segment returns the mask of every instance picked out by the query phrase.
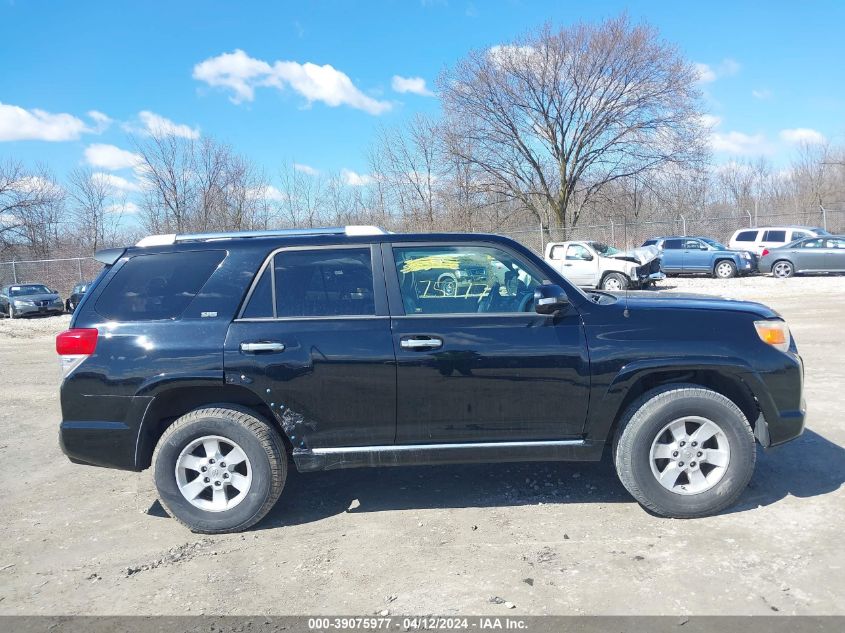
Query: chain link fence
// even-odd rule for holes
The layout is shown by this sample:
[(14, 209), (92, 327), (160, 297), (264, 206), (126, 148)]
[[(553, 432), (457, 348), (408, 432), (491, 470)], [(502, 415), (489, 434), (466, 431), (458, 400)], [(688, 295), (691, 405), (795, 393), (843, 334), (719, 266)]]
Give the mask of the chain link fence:
[(670, 220), (630, 222), (610, 222), (606, 224), (578, 225), (565, 230), (553, 227), (545, 230), (539, 227), (507, 229), (500, 232), (522, 243), (536, 252), (542, 254), (547, 243), (571, 240), (593, 240), (606, 243), (625, 250), (637, 247), (649, 238), (667, 236), (704, 236), (726, 243), (734, 232), (740, 229), (767, 226), (796, 225), (825, 228), (832, 234), (845, 234), (845, 211), (825, 209), (803, 213), (783, 214), (757, 214), (756, 218), (752, 212), (741, 215), (701, 218), (679, 216)]
[(45, 284), (50, 288), (58, 291), (63, 298), (67, 298), (75, 285), (80, 282), (93, 280), (102, 268), (102, 264), (91, 258), (64, 258), (62, 259), (32, 260), (0, 262), (0, 287), (13, 284), (34, 283)]
[[(647, 239), (653, 237), (677, 235), (704, 236), (726, 243), (735, 230), (760, 226), (799, 225), (825, 228), (833, 234), (845, 234), (845, 210), (820, 209), (803, 213), (783, 214), (759, 214), (755, 217), (753, 212), (720, 217), (700, 218), (680, 216), (670, 220), (631, 222), (610, 222), (606, 224), (578, 225), (565, 230), (554, 228), (544, 230), (539, 227), (504, 229), (497, 232), (515, 239), (542, 255), (548, 242), (571, 240), (594, 240), (604, 242), (626, 250), (639, 246)], [(0, 286), (18, 283), (42, 283), (58, 291), (64, 299), (77, 283), (94, 279), (103, 266), (92, 258), (71, 258), (0, 262)]]

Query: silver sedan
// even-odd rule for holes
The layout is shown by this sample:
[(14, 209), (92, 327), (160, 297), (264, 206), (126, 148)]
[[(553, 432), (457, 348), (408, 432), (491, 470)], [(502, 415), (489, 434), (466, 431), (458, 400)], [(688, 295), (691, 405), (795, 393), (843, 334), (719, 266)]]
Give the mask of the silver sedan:
[(780, 247), (764, 250), (758, 264), (758, 268), (761, 273), (771, 273), (774, 277), (787, 278), (799, 273), (834, 272), (845, 272), (845, 236), (835, 235), (836, 236), (811, 237), (800, 239)]

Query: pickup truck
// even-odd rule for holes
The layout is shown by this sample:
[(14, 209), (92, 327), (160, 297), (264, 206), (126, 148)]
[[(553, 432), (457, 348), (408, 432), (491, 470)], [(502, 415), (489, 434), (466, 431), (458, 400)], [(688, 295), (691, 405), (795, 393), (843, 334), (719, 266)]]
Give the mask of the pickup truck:
[(661, 271), (661, 262), (657, 248), (639, 248), (627, 253), (598, 241), (567, 241), (548, 243), (545, 250), (545, 261), (571, 282), (582, 287), (590, 287), (610, 291), (620, 291), (629, 288), (642, 289), (666, 277)]
[[(691, 518), (716, 513), (738, 500), (755, 469), (755, 440), (766, 448), (796, 438), (803, 430), (802, 362), (785, 321), (762, 304), (710, 298), (582, 291), (526, 247), (501, 236), (472, 234), (394, 234), (372, 227), (149, 236), (133, 246), (98, 252), (104, 267), (74, 311), (69, 329), (55, 339), (64, 375), (61, 387), (61, 447), (73, 462), (137, 471), (151, 468), (160, 501), (171, 516), (199, 533), (243, 531), (263, 518), (280, 497), (290, 468), (302, 473), (343, 468), (457, 463), (569, 460), (596, 461), (608, 453), (624, 486), (646, 509), (666, 517)], [(450, 271), (472, 279), (473, 290), (456, 274), (458, 292), (440, 278)], [(305, 475), (294, 494), (308, 494)], [(138, 513), (126, 520), (143, 529)]]

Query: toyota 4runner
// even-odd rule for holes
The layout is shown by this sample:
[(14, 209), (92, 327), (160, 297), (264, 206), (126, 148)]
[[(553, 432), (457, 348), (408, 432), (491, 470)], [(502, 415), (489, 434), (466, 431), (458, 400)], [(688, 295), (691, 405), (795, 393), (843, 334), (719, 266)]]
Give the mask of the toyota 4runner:
[[(290, 462), (301, 472), (368, 466), (538, 460), (599, 460), (607, 446), (624, 487), (648, 510), (669, 517), (697, 517), (717, 512), (737, 501), (755, 469), (755, 440), (766, 448), (797, 437), (803, 430), (802, 363), (784, 320), (765, 305), (704, 297), (626, 296), (581, 291), (524, 246), (493, 234), (390, 234), (371, 226), (332, 229), (151, 236), (132, 247), (98, 252), (104, 269), (78, 303), (69, 329), (55, 340), (62, 364), (60, 445), (73, 462), (138, 471), (151, 467), (161, 503), (178, 520), (199, 533), (242, 531), (260, 520), (281, 496)], [(442, 279), (450, 270), (455, 282), (444, 291)]]

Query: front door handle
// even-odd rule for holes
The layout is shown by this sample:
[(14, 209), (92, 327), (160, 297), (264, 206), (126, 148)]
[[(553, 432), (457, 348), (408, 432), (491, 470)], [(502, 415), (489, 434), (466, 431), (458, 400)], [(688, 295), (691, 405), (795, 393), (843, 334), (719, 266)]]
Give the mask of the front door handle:
[(405, 337), (400, 340), (400, 345), (402, 349), (413, 350), (422, 350), (437, 349), (443, 346), (443, 340), (437, 337), (417, 336), (408, 336), (410, 337)]
[(285, 348), (285, 344), (278, 342), (244, 342), (239, 345), (242, 352), (250, 353), (263, 352), (282, 352)]

